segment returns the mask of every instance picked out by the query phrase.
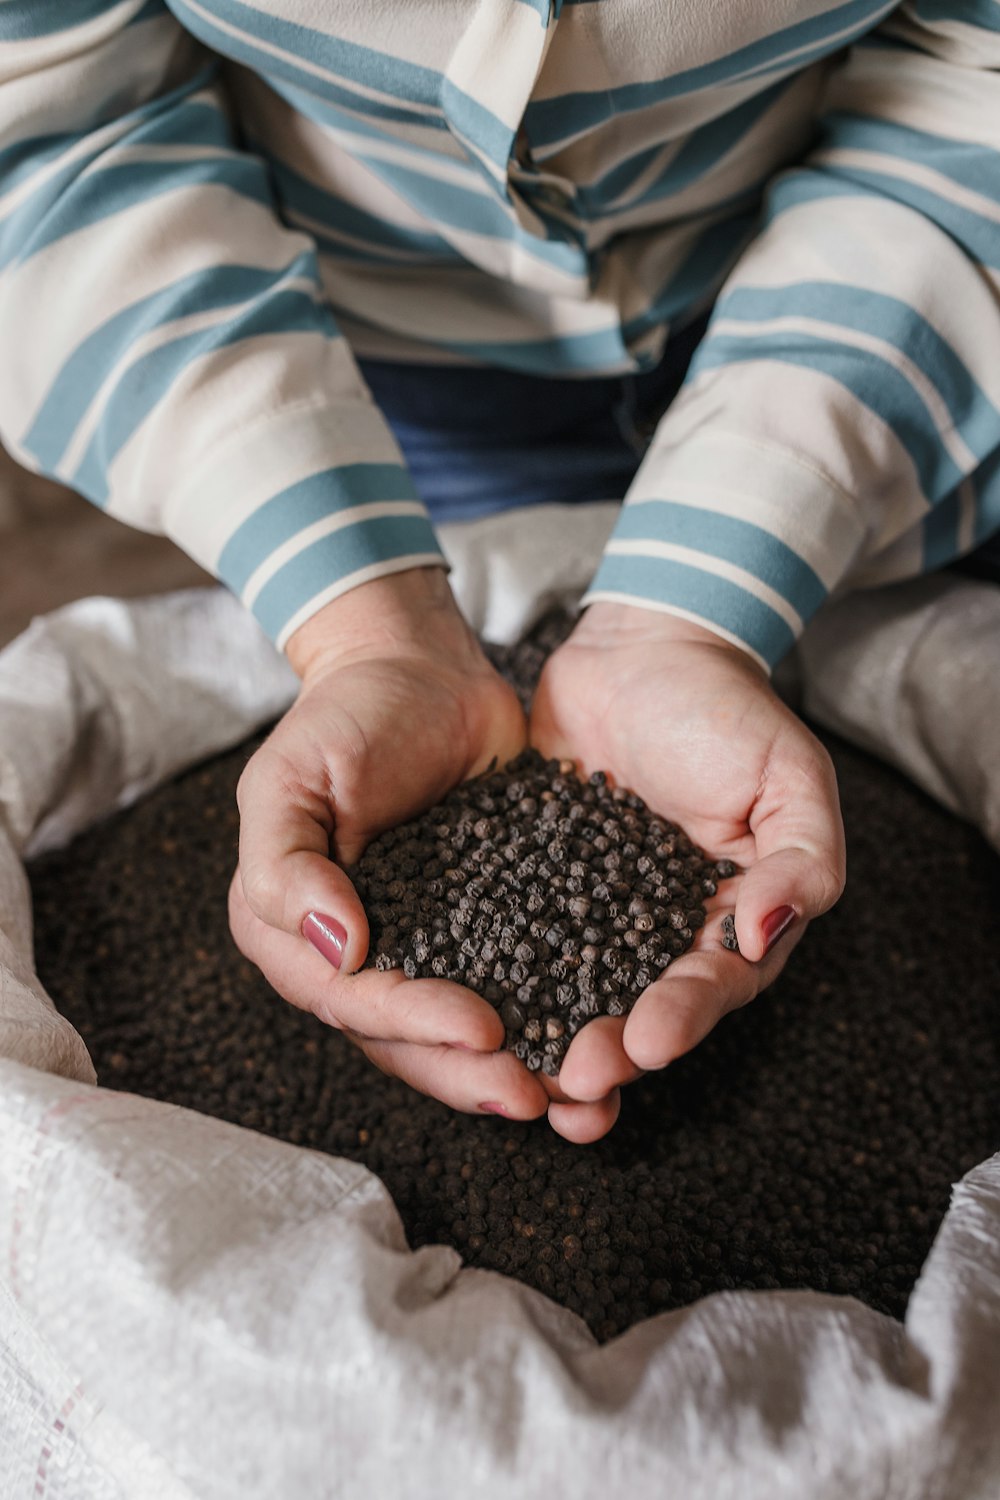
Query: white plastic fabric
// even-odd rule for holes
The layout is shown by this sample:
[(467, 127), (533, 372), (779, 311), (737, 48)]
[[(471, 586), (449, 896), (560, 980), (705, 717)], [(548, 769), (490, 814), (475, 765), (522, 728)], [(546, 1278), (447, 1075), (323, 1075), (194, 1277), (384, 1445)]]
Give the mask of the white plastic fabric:
[[(132, 603), (88, 600), (39, 621), (0, 657), (0, 1497), (15, 1500), (431, 1500), (444, 1496), (688, 1497), (709, 1500), (995, 1500), (1000, 1491), (1000, 1155), (976, 1168), (960, 1183), (909, 1306), (905, 1328), (851, 1299), (807, 1293), (720, 1294), (651, 1320), (599, 1348), (578, 1318), (512, 1279), (467, 1268), (444, 1246), (408, 1251), (397, 1214), (381, 1183), (362, 1167), (163, 1104), (98, 1087), (82, 1040), (56, 1013), (33, 972), (29, 900), (21, 857), (54, 846), (198, 758), (236, 742), (282, 709), (295, 683), (236, 601), (215, 590)], [(468, 533), (447, 537), (464, 606), (480, 620), (499, 617), (462, 560)], [(880, 704), (899, 685), (874, 650), (879, 630), (868, 621), (854, 670), (872, 674)], [(519, 621), (541, 608), (528, 591)]]

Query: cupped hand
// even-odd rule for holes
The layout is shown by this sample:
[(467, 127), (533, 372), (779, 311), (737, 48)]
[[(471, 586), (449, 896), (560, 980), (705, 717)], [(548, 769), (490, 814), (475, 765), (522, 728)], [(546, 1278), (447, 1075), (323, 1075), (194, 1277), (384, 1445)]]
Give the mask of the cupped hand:
[[(526, 743), (526, 724), (516, 696), (491, 667), (457, 609), (443, 571), (419, 568), (364, 585), (328, 605), (296, 632), (286, 649), (303, 682), (295, 703), (247, 765), (237, 790), (241, 819), (239, 866), (230, 888), (230, 924), (237, 944), (285, 999), (347, 1033), (377, 1067), (458, 1109), (528, 1119), (544, 1114), (549, 1100), (540, 1081), (504, 1046), (504, 1028), (494, 1007), (462, 985), (436, 979), (407, 980), (397, 971), (360, 970), (368, 954), (369, 930), (364, 908), (347, 872), (376, 834), (420, 814), (462, 781), (516, 755)], [(582, 1104), (568, 1113), (584, 1136), (596, 1106)]]
[[(751, 1000), (776, 978), (809, 920), (827, 910), (840, 896), (845, 880), (844, 838), (834, 771), (826, 751), (798, 718), (777, 698), (764, 672), (745, 651), (695, 623), (653, 610), (598, 602), (586, 611), (571, 636), (546, 664), (532, 708), (531, 739), (545, 755), (575, 758), (584, 774), (598, 768), (643, 797), (653, 812), (679, 824), (712, 858), (733, 860), (740, 873), (721, 883), (693, 945), (648, 988), (626, 1018), (590, 1021), (573, 1039), (550, 1095), (549, 1119), (557, 1131), (572, 1122), (574, 1101), (589, 1101), (605, 1110), (608, 1130), (618, 1113), (619, 1087), (648, 1070), (662, 1068), (697, 1044), (725, 1014)], [(722, 946), (722, 919), (733, 915), (740, 952)]]

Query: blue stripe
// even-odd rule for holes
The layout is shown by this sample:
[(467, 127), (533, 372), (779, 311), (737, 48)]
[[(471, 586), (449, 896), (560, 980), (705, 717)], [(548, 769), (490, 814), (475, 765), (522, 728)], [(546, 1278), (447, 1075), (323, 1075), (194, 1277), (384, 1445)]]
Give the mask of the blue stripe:
[[(848, 168), (839, 164), (823, 163), (812, 170), (822, 173), (825, 180), (832, 183), (839, 178), (857, 188), (865, 188), (878, 197), (913, 208), (925, 218), (945, 231), (967, 252), (984, 265), (1000, 270), (1000, 226), (988, 219), (904, 178), (853, 166)], [(805, 201), (807, 194), (788, 195), (788, 177), (776, 179), (768, 214), (768, 218), (797, 202)], [(820, 184), (812, 197), (827, 196)]]
[(64, 135), (48, 135), (20, 140), (0, 151), (0, 192), (7, 193), (59, 158), (75, 138)]
[[(329, 84), (358, 84), (410, 102), (436, 106), (439, 102), (441, 75), (438, 71), (267, 13), (236, 0), (211, 0), (211, 9), (220, 20), (238, 28), (242, 35), (237, 39), (191, 9), (186, 0), (171, 0), (171, 8), (188, 30), (224, 56), (252, 64), (263, 77), (278, 73), (311, 91), (324, 90), (326, 81), (296, 66), (294, 61), (277, 58), (258, 44), (274, 46), (330, 73)], [(360, 95), (351, 95), (357, 108), (368, 109), (371, 101)]]
[(314, 123), (334, 128), (358, 137), (383, 142), (388, 139), (414, 149), (407, 130), (393, 131), (385, 128), (389, 123), (447, 134), (447, 123), (442, 114), (425, 115), (406, 107), (377, 100), (356, 99), (346, 89), (312, 80), (305, 86), (296, 72), (295, 81), (277, 76), (268, 76), (268, 86), (293, 109)]
[(811, 202), (843, 197), (870, 198), (884, 200), (884, 195), (867, 184), (822, 174), (817, 168), (792, 167), (776, 174), (769, 185), (765, 200), (765, 209), (761, 229), (768, 225), (781, 214)]
[(456, 250), (446, 246), (438, 256), (413, 251), (407, 260), (400, 254), (393, 254), (386, 250), (381, 251), (372, 247), (363, 248), (337, 237), (334, 232), (321, 229), (286, 204), (281, 209), (283, 219), (288, 226), (309, 236), (321, 251), (324, 261), (353, 266), (374, 266), (397, 270), (454, 268), (457, 273), (464, 263)]
[(480, 234), (504, 242), (512, 242), (537, 261), (575, 277), (589, 277), (589, 260), (586, 249), (579, 243), (579, 233), (564, 225), (547, 225), (552, 234), (561, 234), (566, 238), (544, 240), (522, 228), (510, 215), (502, 200), (451, 184), (419, 171), (390, 162), (373, 160), (368, 163), (372, 170), (420, 213), (440, 223), (462, 231)]
[(652, 541), (676, 544), (722, 559), (746, 570), (783, 597), (806, 619), (818, 609), (827, 596), (826, 588), (811, 566), (784, 542), (759, 526), (739, 518), (667, 500), (644, 500), (626, 504), (615, 527), (614, 539)]
[(235, 592), (241, 592), (257, 567), (281, 546), (309, 526), (329, 516), (359, 505), (380, 501), (418, 500), (418, 496), (408, 471), (398, 463), (359, 462), (329, 468), (300, 481), (271, 498), (238, 527), (226, 544), (218, 560), (218, 570)]
[[(810, 63), (843, 47), (851, 40), (872, 28), (898, 4), (898, 0), (849, 0), (817, 17), (810, 18), (761, 38), (725, 56), (659, 80), (621, 85), (617, 88), (586, 91), (530, 102), (524, 118), (530, 139), (537, 148), (594, 127), (618, 115), (646, 108), (664, 101), (779, 70), (803, 71)], [(789, 61), (789, 54), (803, 47), (810, 49)], [(846, 29), (846, 37), (833, 36)]]
[(275, 640), (295, 613), (324, 590), (360, 569), (380, 562), (441, 551), (428, 518), (418, 517), (394, 517), (364, 521), (319, 539), (283, 565), (261, 590), (252, 607), (252, 612), (268, 635)]
[(25, 449), (51, 471), (58, 465), (78, 425), (89, 406), (101, 373), (110, 370), (133, 344), (149, 332), (176, 319), (265, 296), (276, 281), (287, 276), (309, 276), (319, 280), (313, 252), (306, 252), (281, 269), (273, 270), (237, 265), (221, 265), (190, 274), (118, 311), (77, 346), (59, 370), (39, 408), (24, 441)]
[(778, 289), (737, 288), (718, 302), (718, 316), (748, 321), (789, 316), (813, 317), (848, 328), (874, 335), (893, 345), (917, 365), (942, 395), (954, 426), (979, 459), (1000, 443), (1000, 413), (954, 349), (916, 309), (900, 299), (858, 287), (828, 282), (798, 282)]
[(627, 595), (641, 601), (673, 605), (720, 625), (750, 646), (773, 667), (794, 646), (795, 634), (781, 616), (753, 594), (728, 580), (689, 565), (671, 560), (639, 556), (625, 557), (605, 554), (588, 592), (604, 591)]
[(685, 259), (655, 296), (644, 312), (628, 320), (621, 331), (630, 344), (643, 337), (653, 329), (679, 320), (688, 321), (710, 304), (730, 271), (753, 236), (758, 224), (758, 215), (755, 207), (710, 226), (697, 240)]
[[(420, 340), (436, 349), (445, 350), (483, 365), (542, 375), (578, 373), (583, 377), (608, 371), (627, 372), (635, 367), (622, 342), (620, 326), (614, 324), (602, 330), (519, 341), (468, 340), (440, 337)], [(334, 296), (331, 300), (334, 311), (356, 323), (382, 330), (384, 325), (352, 304), (339, 304)], [(456, 272), (456, 286), (460, 277), (477, 274), (463, 269)]]
[(155, 198), (204, 184), (219, 188), (225, 187), (245, 198), (273, 209), (270, 192), (260, 165), (245, 157), (226, 160), (199, 160), (188, 163), (171, 163), (168, 171), (163, 163), (135, 163), (99, 171), (68, 190), (59, 204), (26, 239), (0, 260), (0, 265), (16, 260), (23, 264), (49, 245)]
[[(515, 242), (522, 251), (549, 267), (556, 267), (574, 276), (589, 276), (589, 259), (582, 241), (582, 231), (558, 221), (546, 226), (551, 237), (547, 241), (521, 228), (494, 187), (488, 195), (444, 181), (422, 170), (416, 155), (413, 166), (390, 162), (366, 153), (363, 142), (366, 138), (385, 139), (385, 133), (341, 116), (339, 111), (291, 88), (277, 89), (287, 103), (317, 123), (349, 128), (359, 139), (353, 150), (369, 169), (425, 219), (466, 231), (478, 233), (501, 242)], [(275, 170), (290, 171), (284, 161)], [(343, 246), (335, 253), (344, 254)]]
[[(616, 323), (601, 330), (536, 339), (493, 341), (481, 339), (465, 340), (440, 336), (423, 342), (479, 364), (540, 375), (623, 373), (651, 368), (658, 358), (654, 350), (637, 359), (629, 351), (629, 346), (652, 330), (676, 322), (685, 323), (710, 302), (751, 236), (757, 217), (755, 212), (712, 226), (698, 241), (648, 309), (622, 326)], [(381, 329), (379, 320), (367, 317), (356, 305), (338, 302), (334, 293), (332, 303), (335, 311), (354, 322)], [(478, 277), (478, 271), (456, 270), (456, 287), (460, 276)]]
[(833, 379), (890, 427), (916, 466), (922, 491), (929, 503), (935, 504), (959, 483), (964, 475), (941, 444), (928, 408), (905, 377), (887, 361), (869, 352), (854, 349), (821, 337), (780, 329), (750, 339), (713, 334), (711, 328), (696, 352), (688, 372), (688, 382), (705, 370), (742, 362), (769, 360), (806, 369)]
[[(894, 123), (834, 112), (825, 116), (822, 146), (878, 152), (936, 170), (954, 182), (1000, 203), (1000, 154), (982, 141), (973, 142), (950, 139)], [(836, 164), (831, 164), (835, 170), (843, 170)]]
[(458, 136), (470, 142), (489, 160), (502, 171), (506, 169), (516, 131), (508, 126), (488, 109), (446, 77), (441, 81), (440, 98), (447, 117)]
[(180, 378), (193, 361), (258, 335), (280, 333), (322, 333), (331, 338), (338, 335), (325, 308), (304, 292), (284, 290), (276, 292), (239, 318), (184, 336), (150, 352), (130, 366), (109, 399), (98, 428), (71, 481), (74, 486), (98, 504), (105, 504), (109, 494), (107, 470), (114, 458), (150, 413), (163, 403), (171, 386)]
[[(681, 149), (667, 164), (664, 170), (631, 206), (641, 205), (677, 193), (706, 175), (782, 97), (797, 80), (780, 81), (717, 119), (690, 133)], [(623, 161), (592, 183), (578, 188), (574, 199), (593, 217), (605, 216), (620, 210), (622, 199), (663, 149), (662, 141)]]
[(306, 179), (280, 159), (268, 154), (263, 146), (257, 146), (259, 153), (267, 158), (280, 207), (284, 210), (290, 209), (333, 230), (352, 235), (373, 247), (380, 246), (418, 256), (452, 260), (457, 258), (457, 253), (447, 240), (436, 234), (412, 229), (379, 217)]
[[(55, 240), (130, 206), (127, 197), (121, 196), (122, 174), (133, 173), (137, 179), (158, 175), (165, 180), (160, 190), (171, 187), (178, 163), (109, 166), (76, 180), (106, 152), (112, 154), (128, 147), (164, 143), (228, 148), (228, 129), (220, 110), (213, 106), (189, 100), (187, 96), (199, 92), (214, 74), (214, 68), (205, 69), (178, 89), (125, 117), (134, 120), (134, 129), (124, 131), (111, 146), (97, 147), (68, 163), (0, 222), (0, 267), (24, 259)], [(263, 170), (254, 163), (252, 168), (264, 184)], [(211, 164), (197, 163), (203, 177)], [(82, 209), (80, 223), (74, 222), (78, 207)], [(190, 170), (192, 164), (179, 164), (182, 172)], [(66, 145), (79, 138), (66, 137)], [(148, 187), (137, 196), (148, 196)]]
[[(221, 112), (212, 106), (187, 101), (187, 96), (200, 90), (209, 79), (209, 70), (202, 70), (196, 78), (171, 93), (123, 118), (123, 128), (131, 118), (135, 122), (133, 130), (124, 129), (111, 145), (93, 146), (89, 152), (76, 158), (38, 188), (21, 206), (0, 219), (0, 248), (8, 238), (16, 239), (20, 230), (42, 216), (49, 205), (57, 201), (66, 185), (101, 157), (102, 152), (119, 150), (129, 146), (167, 143), (193, 145), (226, 146), (230, 144)], [(84, 138), (82, 134), (37, 138), (35, 142), (23, 142), (8, 149), (12, 158), (35, 148), (35, 158), (17, 166), (16, 175), (23, 181), (59, 157), (60, 153)], [(5, 190), (14, 184), (4, 183)]]
[(8, 41), (17, 42), (39, 37), (52, 35), (61, 31), (69, 32), (77, 27), (94, 20), (113, 6), (116, 0), (4, 0), (0, 7), (0, 42)]

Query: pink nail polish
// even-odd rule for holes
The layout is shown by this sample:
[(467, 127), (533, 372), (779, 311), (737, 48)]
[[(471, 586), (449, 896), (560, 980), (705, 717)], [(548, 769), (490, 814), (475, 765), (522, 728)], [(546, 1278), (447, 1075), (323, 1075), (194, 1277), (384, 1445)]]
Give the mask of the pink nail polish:
[(506, 1116), (508, 1112), (506, 1106), (502, 1103), (495, 1101), (482, 1102), (479, 1106), (480, 1112), (498, 1114), (502, 1116)]
[(341, 924), (331, 917), (311, 911), (302, 923), (302, 933), (333, 967), (339, 969), (347, 942), (347, 933)]
[(762, 920), (762, 930), (765, 941), (765, 955), (770, 951), (780, 937), (793, 923), (797, 914), (793, 908), (786, 905), (777, 909)]

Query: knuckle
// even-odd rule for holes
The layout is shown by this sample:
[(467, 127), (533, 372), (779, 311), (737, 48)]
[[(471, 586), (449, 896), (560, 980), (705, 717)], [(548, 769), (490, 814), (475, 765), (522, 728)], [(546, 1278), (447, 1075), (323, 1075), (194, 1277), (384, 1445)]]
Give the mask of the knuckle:
[(817, 873), (818, 912), (822, 913), (828, 911), (839, 899), (843, 892), (846, 881), (845, 872), (842, 865), (821, 864)]
[(284, 926), (285, 898), (285, 886), (277, 871), (271, 865), (255, 864), (248, 867), (241, 867), (241, 880), (243, 893), (247, 904), (253, 914), (269, 925), (279, 927)]
[(236, 791), (237, 806), (241, 815), (245, 817), (248, 808), (252, 807), (258, 782), (260, 777), (260, 750), (252, 756), (243, 769), (238, 780)]

